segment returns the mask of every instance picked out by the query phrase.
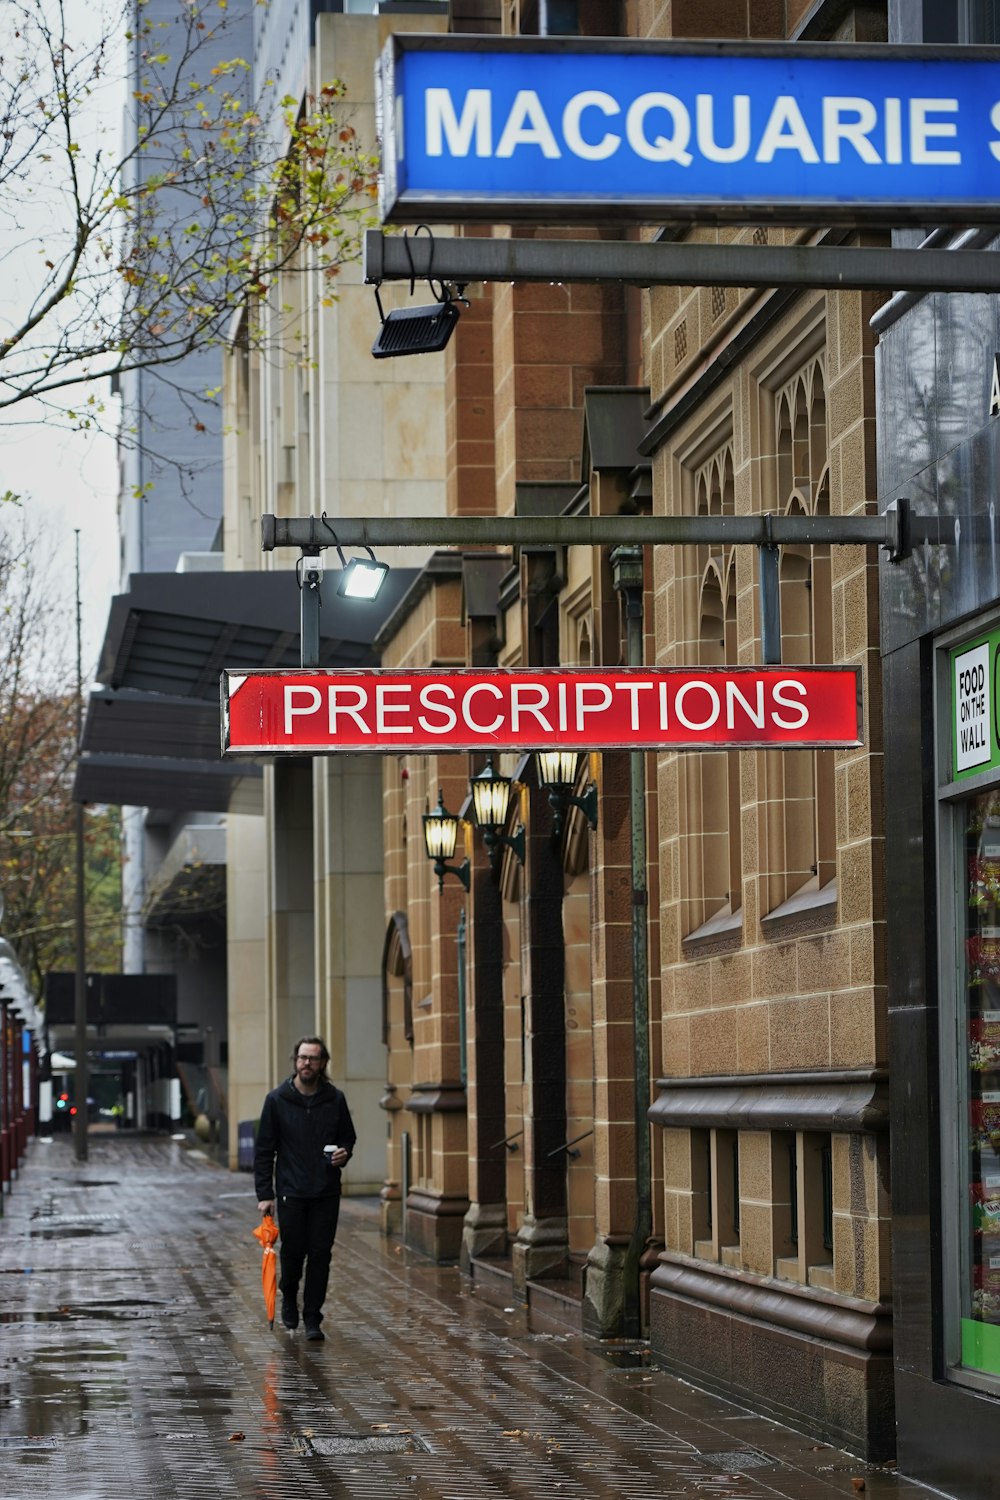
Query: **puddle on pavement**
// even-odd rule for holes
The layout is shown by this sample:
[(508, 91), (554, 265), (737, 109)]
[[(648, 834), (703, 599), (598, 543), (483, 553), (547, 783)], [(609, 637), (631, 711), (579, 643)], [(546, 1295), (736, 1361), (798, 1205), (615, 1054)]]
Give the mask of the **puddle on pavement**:
[(122, 1226), (121, 1216), (114, 1213), (57, 1212), (53, 1198), (35, 1208), (30, 1219), (29, 1238), (81, 1238), (118, 1232)]
[(89, 1179), (56, 1174), (55, 1179), (62, 1186), (69, 1188), (87, 1189), (105, 1187), (117, 1187), (121, 1185), (118, 1179)]
[(53, 1228), (31, 1229), (28, 1236), (35, 1239), (53, 1240), (58, 1239), (77, 1239), (101, 1236), (118, 1232), (118, 1224), (104, 1227), (94, 1226), (61, 1226)]
[(166, 1301), (146, 1299), (120, 1299), (113, 1302), (84, 1305), (67, 1304), (56, 1310), (21, 1310), (0, 1312), (0, 1324), (27, 1322), (64, 1322), (82, 1319), (109, 1320), (133, 1320), (138, 1318), (158, 1316), (172, 1304)]
[(29, 1360), (12, 1362), (0, 1371), (0, 1424), (5, 1434), (32, 1447), (52, 1438), (68, 1439), (106, 1428), (108, 1411), (129, 1408), (133, 1394), (127, 1374), (127, 1357), (120, 1349), (99, 1345), (89, 1345), (76, 1356), (65, 1351), (33, 1351)]
[[(64, 1350), (34, 1351), (30, 1359), (0, 1367), (0, 1429), (13, 1440), (11, 1445), (26, 1448), (52, 1445), (52, 1438), (63, 1440), (106, 1432), (109, 1412), (128, 1410), (136, 1416), (135, 1395), (127, 1352), (111, 1346), (88, 1345), (77, 1353)], [(196, 1411), (202, 1419), (233, 1419), (234, 1392), (230, 1384), (185, 1378), (180, 1387), (172, 1377), (161, 1385), (148, 1373), (143, 1382), (147, 1401), (145, 1421), (157, 1424), (168, 1408), (174, 1420), (186, 1411)]]

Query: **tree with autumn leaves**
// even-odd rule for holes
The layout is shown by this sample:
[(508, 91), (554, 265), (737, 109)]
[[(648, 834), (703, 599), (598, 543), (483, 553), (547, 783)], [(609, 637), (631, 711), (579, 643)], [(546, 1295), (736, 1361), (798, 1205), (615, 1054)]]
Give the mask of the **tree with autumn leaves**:
[[(342, 83), (330, 79), (310, 98), (277, 98), (269, 79), (252, 85), (249, 64), (234, 44), (233, 15), (246, 14), (253, 0), (186, 0), (153, 7), (141, 0), (6, 0), (0, 8), (0, 422), (58, 422), (85, 429), (112, 425), (105, 394), (136, 371), (153, 370), (165, 377), (192, 354), (225, 343), (236, 313), (262, 349), (282, 337), (284, 310), (278, 303), (291, 275), (308, 282), (310, 298), (332, 302), (340, 267), (360, 255), (362, 232), (373, 222), (377, 161), (362, 145)], [(5, 906), (2, 929), (38, 989), (49, 970), (74, 967), (74, 871), (72, 783), (77, 744), (77, 699), (59, 644), (69, 639), (65, 601), (46, 599), (34, 559), (41, 551), (10, 494), (0, 496), (0, 886)], [(88, 969), (118, 968), (121, 931), (117, 811), (86, 809)], [(126, 421), (120, 444), (142, 441)], [(121, 108), (132, 116), (122, 146)]]
[[(0, 15), (0, 263), (9, 278), (0, 305), (0, 416), (30, 400), (79, 427), (100, 426), (105, 402), (93, 383), (144, 369), (167, 370), (198, 350), (224, 341), (234, 313), (268, 300), (282, 274), (302, 271), (330, 297), (340, 265), (359, 256), (362, 231), (373, 221), (377, 160), (362, 147), (341, 82), (330, 80), (311, 99), (277, 98), (267, 79), (252, 98), (248, 61), (226, 51), (237, 0), (178, 0), (168, 20), (154, 19), (146, 0), (111, 0), (111, 8), (83, 7), (75, 0), (5, 0)], [(135, 125), (133, 146), (120, 146), (121, 95)], [(274, 307), (267, 325), (274, 337)]]
[[(75, 812), (72, 793), (77, 744), (77, 699), (69, 653), (66, 602), (48, 593), (38, 565), (46, 551), (17, 507), (8, 502), (0, 508), (0, 780), (0, 896), (3, 904), (2, 933), (14, 948), (36, 994), (41, 994), (49, 970), (73, 970), (75, 963)], [(116, 971), (120, 966), (121, 934), (120, 852), (117, 809), (87, 808), (85, 815), (85, 894), (87, 906), (87, 968)]]

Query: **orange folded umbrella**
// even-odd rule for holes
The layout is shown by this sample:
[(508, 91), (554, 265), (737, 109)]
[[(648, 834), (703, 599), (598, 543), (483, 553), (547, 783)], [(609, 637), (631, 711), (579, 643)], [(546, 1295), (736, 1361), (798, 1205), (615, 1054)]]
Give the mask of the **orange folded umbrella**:
[(277, 1270), (277, 1258), (274, 1245), (279, 1235), (278, 1226), (271, 1215), (265, 1214), (262, 1218), (260, 1225), (252, 1231), (263, 1247), (262, 1274), (262, 1287), (264, 1295), (266, 1311), (270, 1326), (273, 1327), (275, 1312), (278, 1275)]

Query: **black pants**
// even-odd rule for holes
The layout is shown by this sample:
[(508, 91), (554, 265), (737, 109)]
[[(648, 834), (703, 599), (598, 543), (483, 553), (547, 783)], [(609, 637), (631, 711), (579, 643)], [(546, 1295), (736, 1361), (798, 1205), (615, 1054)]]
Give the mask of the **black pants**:
[(304, 1264), (303, 1317), (305, 1323), (320, 1322), (328, 1285), (331, 1254), (338, 1222), (340, 1199), (339, 1195), (320, 1198), (280, 1197), (278, 1205), (280, 1236), (281, 1291), (285, 1297), (296, 1301)]

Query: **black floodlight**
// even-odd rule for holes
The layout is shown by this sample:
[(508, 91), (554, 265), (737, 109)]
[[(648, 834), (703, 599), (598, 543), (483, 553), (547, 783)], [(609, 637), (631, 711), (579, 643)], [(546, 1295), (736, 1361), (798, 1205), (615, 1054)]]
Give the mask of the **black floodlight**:
[(370, 351), (375, 358), (383, 358), (439, 352), (445, 348), (459, 319), (458, 308), (448, 295), (433, 305), (391, 310), (388, 314), (384, 314), (376, 287), (376, 299), (382, 321), (380, 329)]
[(338, 596), (361, 601), (371, 601), (376, 598), (389, 571), (388, 564), (378, 561), (371, 553), (368, 559), (355, 558), (345, 563), (337, 590)]

